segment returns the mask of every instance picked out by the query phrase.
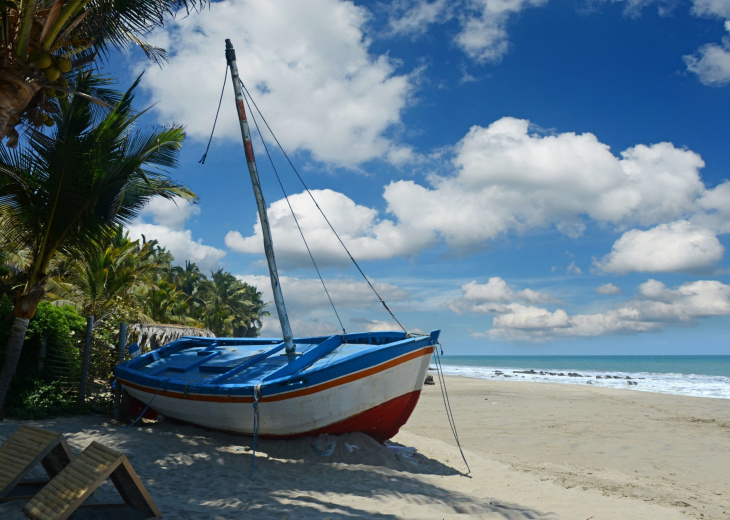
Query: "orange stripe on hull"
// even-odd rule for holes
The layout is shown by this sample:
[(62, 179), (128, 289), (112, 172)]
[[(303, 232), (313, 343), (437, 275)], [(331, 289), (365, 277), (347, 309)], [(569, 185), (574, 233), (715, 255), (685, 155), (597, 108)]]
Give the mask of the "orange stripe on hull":
[[(433, 353), (434, 347), (428, 346), (370, 368), (316, 385), (306, 388), (269, 396), (262, 396), (258, 402), (274, 402), (309, 395), (365, 378), (412, 360)], [(253, 403), (253, 396), (221, 396), (201, 394), (187, 394), (177, 391), (169, 391), (162, 389), (158, 392), (156, 388), (138, 384), (121, 379), (119, 379), (122, 385), (142, 391), (173, 398), (198, 401), (234, 403)]]

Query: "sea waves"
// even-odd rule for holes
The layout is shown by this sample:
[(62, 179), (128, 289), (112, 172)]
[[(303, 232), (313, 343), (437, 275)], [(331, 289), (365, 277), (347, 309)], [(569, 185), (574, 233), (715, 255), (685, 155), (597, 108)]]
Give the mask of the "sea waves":
[(631, 372), (615, 372), (571, 369), (567, 370), (531, 368), (484, 366), (464, 366), (443, 364), (444, 374), (483, 379), (589, 385), (600, 387), (624, 389), (678, 395), (725, 399), (730, 399), (730, 377), (713, 375), (704, 375), (669, 373)]

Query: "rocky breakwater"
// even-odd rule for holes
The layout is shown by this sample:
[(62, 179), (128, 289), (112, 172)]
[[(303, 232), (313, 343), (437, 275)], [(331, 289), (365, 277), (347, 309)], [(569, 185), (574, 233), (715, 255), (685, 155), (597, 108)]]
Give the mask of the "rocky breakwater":
[[(512, 374), (517, 374), (539, 376), (539, 375), (546, 376), (581, 378), (586, 378), (588, 384), (592, 384), (592, 376), (585, 376), (579, 373), (571, 372), (566, 373), (562, 372), (537, 371), (533, 369), (528, 370), (514, 370)], [(639, 382), (628, 376), (596, 375), (594, 379), (613, 379), (626, 380), (627, 385), (637, 385)], [(512, 377), (496, 369), (495, 375), (500, 375), (504, 377)]]

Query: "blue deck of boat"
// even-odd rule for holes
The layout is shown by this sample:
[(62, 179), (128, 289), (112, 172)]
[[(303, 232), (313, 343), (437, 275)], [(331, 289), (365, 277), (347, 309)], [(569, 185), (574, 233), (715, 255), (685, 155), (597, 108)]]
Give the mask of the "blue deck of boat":
[[(140, 374), (174, 380), (185, 383), (208, 383), (255, 356), (270, 350), (274, 346), (254, 345), (213, 345), (192, 346), (153, 361), (136, 369)], [(283, 353), (277, 353), (248, 367), (243, 371), (224, 380), (226, 385), (255, 385), (267, 376), (288, 364), (290, 357)], [(352, 343), (343, 343), (334, 350), (318, 359), (298, 373), (303, 374), (320, 369), (349, 357), (378, 347), (373, 345)], [(302, 356), (318, 344), (297, 344), (297, 353)]]

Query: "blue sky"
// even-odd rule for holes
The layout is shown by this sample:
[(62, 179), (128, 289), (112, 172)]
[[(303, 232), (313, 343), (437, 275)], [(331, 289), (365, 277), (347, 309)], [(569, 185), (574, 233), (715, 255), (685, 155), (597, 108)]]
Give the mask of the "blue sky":
[[(442, 343), (447, 354), (727, 354), (730, 341), (730, 280), (727, 256), (730, 228), (730, 2), (726, 0), (662, 1), (600, 1), (509, 0), (358, 2), (331, 0), (225, 0), (196, 15), (182, 16), (147, 38), (170, 52), (171, 60), (164, 68), (144, 64), (134, 52), (113, 64), (112, 72), (126, 82), (146, 68), (138, 101), (140, 108), (154, 103), (147, 124), (184, 123), (188, 133), (180, 167), (172, 174), (200, 195), (199, 205), (153, 203), (129, 231), (160, 240), (181, 263), (188, 257), (208, 272), (221, 266), (262, 289), (268, 302), (272, 300), (229, 80), (216, 133), (205, 165), (198, 164), (212, 126), (225, 69), (224, 40), (230, 37), (236, 49), (241, 76), (317, 200), (385, 301), (408, 330), (442, 329)], [(295, 336), (341, 331), (307, 256), (261, 146), (256, 148), (286, 300)], [(347, 331), (393, 328), (392, 320), (351, 266), (295, 178), (278, 162), (286, 190)], [(276, 319), (266, 321), (263, 335), (278, 335)]]

